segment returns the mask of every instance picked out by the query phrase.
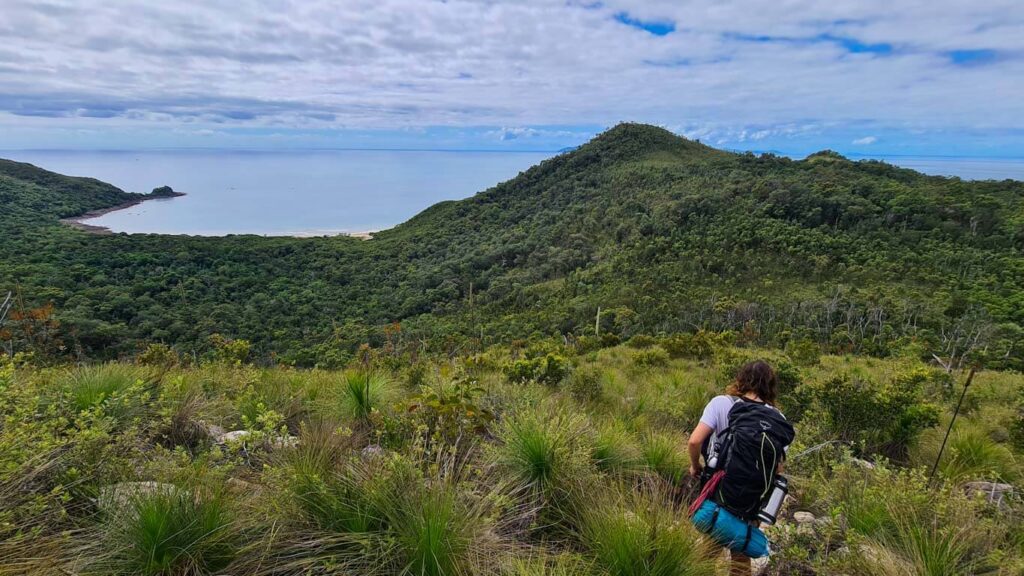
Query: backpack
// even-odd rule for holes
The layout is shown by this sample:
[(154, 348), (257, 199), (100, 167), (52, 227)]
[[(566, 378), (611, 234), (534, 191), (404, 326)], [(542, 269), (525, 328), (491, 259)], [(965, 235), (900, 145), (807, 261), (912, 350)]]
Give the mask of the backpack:
[(718, 456), (715, 472), (724, 472), (709, 497), (715, 502), (745, 520), (755, 520), (763, 499), (770, 493), (779, 464), (785, 457), (784, 449), (792, 442), (795, 436), (794, 428), (779, 411), (763, 403), (744, 399), (734, 403), (729, 412), (729, 425), (716, 442), (715, 452)]

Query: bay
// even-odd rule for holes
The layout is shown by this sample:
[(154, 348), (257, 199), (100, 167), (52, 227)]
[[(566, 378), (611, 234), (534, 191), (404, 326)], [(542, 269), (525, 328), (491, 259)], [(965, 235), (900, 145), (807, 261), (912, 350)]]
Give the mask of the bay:
[[(251, 234), (282, 236), (304, 236), (367, 232), (389, 228), (406, 220), (437, 202), (465, 198), (495, 185), (556, 154), (552, 152), (516, 152), (352, 150), (283, 151), (150, 150), (144, 151), (2, 151), (0, 155), (64, 174), (97, 178), (131, 192), (148, 192), (158, 186), (169, 185), (187, 196), (146, 202), (87, 220), (88, 224), (106, 227), (115, 232), (204, 235)], [(1024, 159), (917, 157), (880, 157), (890, 163), (931, 174), (974, 179), (1024, 179)]]
[(511, 178), (555, 153), (536, 153), (348, 150), (340, 151), (187, 151), (123, 152), (39, 151), (0, 152), (0, 156), (33, 164), (62, 174), (93, 177), (132, 192), (149, 192), (156, 186), (168, 185), (186, 196), (153, 200), (86, 220), (89, 225), (106, 227), (115, 232), (203, 235), (252, 234), (282, 236), (305, 236), (374, 231), (395, 226), (439, 201), (463, 199)]

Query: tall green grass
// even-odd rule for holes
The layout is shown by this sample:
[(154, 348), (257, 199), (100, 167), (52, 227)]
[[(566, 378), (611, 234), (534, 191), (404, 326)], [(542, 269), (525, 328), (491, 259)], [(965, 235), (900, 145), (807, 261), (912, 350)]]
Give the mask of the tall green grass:
[(585, 423), (582, 418), (562, 410), (540, 409), (514, 414), (505, 421), (498, 432), (498, 438), (501, 443), (497, 453), (497, 463), (524, 486), (543, 492), (568, 485), (575, 475), (583, 471), (588, 454), (581, 445), (585, 438)]
[(612, 473), (629, 473), (638, 471), (643, 468), (644, 463), (640, 448), (631, 432), (618, 419), (608, 419), (598, 426), (594, 434), (592, 453), (593, 460), (600, 470)]
[[(964, 420), (957, 423), (949, 438), (946, 448), (939, 463), (939, 470), (946, 479), (956, 482), (962, 482), (974, 480), (992, 480), (1013, 482), (1021, 479), (1021, 465), (1008, 445), (993, 440), (983, 427), (968, 420)], [(912, 452), (912, 461), (923, 466), (931, 466), (936, 458), (946, 429), (940, 427), (927, 432)]]
[(94, 546), (83, 554), (94, 554), (93, 559), (87, 562), (83, 572), (87, 574), (113, 574), (137, 576), (202, 576), (219, 574), (232, 563), (241, 544), (239, 517), (227, 493), (221, 487), (197, 487), (193, 489), (160, 489), (136, 493), (125, 502), (117, 503), (100, 522)]
[(365, 371), (358, 371), (346, 374), (342, 383), (342, 408), (347, 416), (361, 422), (368, 421), (373, 412), (382, 408), (385, 402), (390, 399), (392, 392), (390, 380), (383, 375), (378, 373)]
[(120, 420), (133, 416), (143, 408), (141, 396), (152, 376), (148, 370), (129, 365), (111, 363), (100, 365), (83, 367), (73, 372), (64, 380), (63, 389), (72, 408), (76, 412), (102, 408), (106, 414)]
[(591, 500), (581, 506), (581, 528), (580, 539), (593, 557), (599, 573), (615, 576), (704, 576), (715, 573), (715, 562), (708, 544), (692, 525), (682, 512), (673, 507), (669, 498), (658, 491), (622, 496), (623, 490)]
[(643, 439), (641, 450), (644, 461), (648, 468), (670, 483), (679, 483), (686, 475), (688, 471), (688, 458), (684, 452), (685, 443), (683, 437), (663, 432), (649, 432)]

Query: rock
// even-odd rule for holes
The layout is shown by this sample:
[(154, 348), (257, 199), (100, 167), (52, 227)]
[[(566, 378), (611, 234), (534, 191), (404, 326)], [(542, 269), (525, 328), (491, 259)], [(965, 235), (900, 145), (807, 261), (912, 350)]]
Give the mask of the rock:
[(225, 434), (225, 430), (221, 427), (215, 424), (212, 424), (205, 422), (200, 421), (200, 425), (205, 429), (207, 437), (214, 440), (218, 440), (222, 436)]
[(1014, 487), (1009, 484), (998, 483), (983, 481), (966, 482), (963, 486), (964, 491), (970, 496), (983, 495), (988, 503), (1001, 507), (1008, 505), (1006, 499), (1014, 494)]
[(751, 560), (751, 574), (757, 575), (766, 574), (769, 563), (769, 557), (766, 556), (761, 558), (755, 558)]
[(368, 460), (376, 458), (383, 455), (384, 451), (382, 447), (378, 445), (374, 444), (373, 445), (369, 445), (362, 449), (361, 454), (363, 458)]
[(275, 449), (292, 448), (298, 445), (298, 438), (295, 436), (288, 435), (286, 436), (275, 437), (271, 442), (271, 447)]
[(875, 469), (876, 465), (871, 462), (857, 458), (850, 458), (850, 462), (855, 465), (862, 468), (867, 470), (871, 470)]
[(217, 442), (223, 444), (231, 442), (237, 442), (244, 441), (250, 434), (250, 432), (246, 430), (237, 430), (223, 433), (216, 437)]
[(230, 490), (240, 493), (251, 494), (260, 489), (260, 486), (247, 481), (232, 477), (227, 479), (225, 483)]
[(172, 484), (149, 481), (137, 481), (135, 482), (124, 482), (108, 485), (100, 488), (96, 503), (98, 508), (106, 512), (115, 512), (126, 507), (137, 497), (159, 493), (174, 494), (178, 489)]
[[(251, 432), (247, 430), (236, 430), (220, 434), (216, 439), (218, 443), (224, 445), (241, 443), (246, 441), (251, 436)], [(288, 435), (271, 438), (264, 446), (268, 449), (276, 449), (291, 448), (298, 445), (298, 438), (295, 436)]]
[(804, 511), (798, 511), (793, 514), (793, 519), (798, 525), (811, 524), (815, 522), (816, 518), (812, 513)]

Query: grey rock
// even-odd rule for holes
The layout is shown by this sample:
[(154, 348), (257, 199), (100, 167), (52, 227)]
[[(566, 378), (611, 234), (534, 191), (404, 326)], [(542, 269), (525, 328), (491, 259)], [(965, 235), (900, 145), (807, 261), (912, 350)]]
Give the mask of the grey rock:
[(1011, 497), (1014, 493), (1014, 487), (1009, 484), (989, 482), (987, 481), (975, 481), (966, 483), (963, 486), (964, 491), (970, 496), (982, 496), (990, 503), (1000, 507), (1008, 505), (1007, 498)]
[(223, 444), (231, 442), (237, 442), (244, 441), (250, 434), (250, 432), (246, 430), (236, 430), (223, 433), (216, 437), (217, 442)]
[(872, 470), (876, 468), (876, 465), (873, 463), (862, 459), (856, 458), (850, 458), (850, 462), (855, 465), (861, 468), (868, 470)]
[(362, 449), (361, 456), (365, 459), (373, 459), (381, 456), (385, 453), (381, 446), (374, 444), (371, 445), (369, 445)]
[(807, 524), (811, 524), (815, 523), (816, 518), (812, 513), (804, 511), (798, 511), (793, 514), (793, 518), (795, 522), (799, 525)]

